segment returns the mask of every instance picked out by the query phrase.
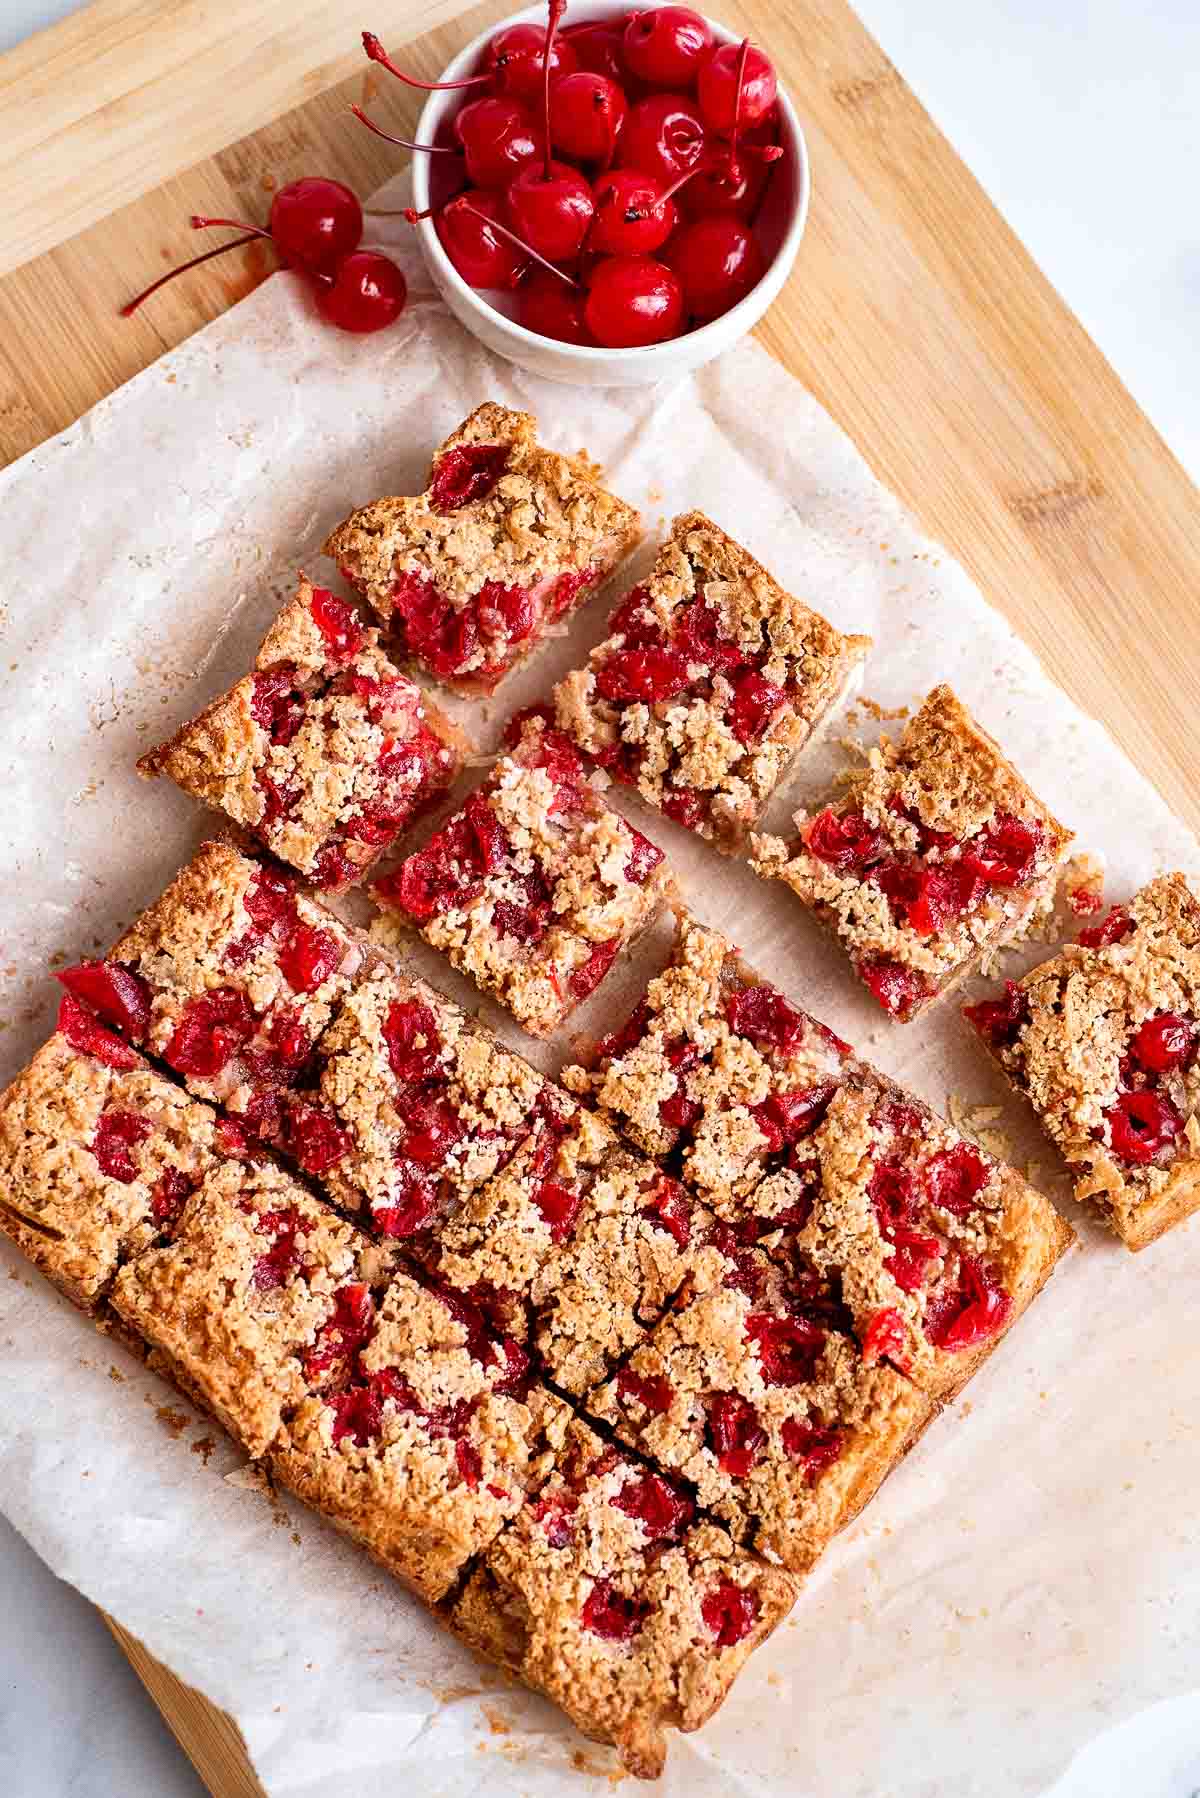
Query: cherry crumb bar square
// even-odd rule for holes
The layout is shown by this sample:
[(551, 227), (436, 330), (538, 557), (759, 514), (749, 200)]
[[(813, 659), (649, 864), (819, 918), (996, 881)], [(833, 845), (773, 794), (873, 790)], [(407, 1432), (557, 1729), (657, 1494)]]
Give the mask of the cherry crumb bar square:
[(1200, 905), (1182, 873), (1160, 876), (1018, 982), (1007, 981), (1002, 997), (966, 1007), (964, 1013), (1014, 1087), (1028, 1099), (1074, 1175), (1076, 1197), (1090, 1203), (1128, 1248), (1138, 1251), (1200, 1207)]
[(867, 1363), (852, 1337), (831, 1326), (829, 1308), (817, 1284), (777, 1265), (753, 1248), (710, 1247), (699, 1262), (694, 1292), (680, 1300), (618, 1373), (588, 1398), (587, 1408), (632, 1447), (693, 1485), (700, 1504), (725, 1522), (735, 1538), (799, 1575), (808, 1572), (834, 1534), (858, 1513), (934, 1414), (936, 1407), (912, 1383), (888, 1366)]
[(320, 888), (338, 892), (363, 878), (379, 857), (457, 778), (470, 745), (412, 681), (397, 671), (379, 648), (379, 631), (364, 628), (349, 604), (302, 578), (296, 596), (280, 613), (258, 652), (254, 671), (137, 764), (143, 776), (167, 775), (187, 793), (222, 812)]
[(628, 1020), (596, 1044), (593, 1067), (571, 1066), (562, 1072), (568, 1089), (588, 1095), (605, 1116), (645, 1152), (682, 1177), (703, 1200), (719, 1210), (732, 1194), (750, 1193), (767, 1173), (786, 1164), (795, 1143), (810, 1131), (828, 1105), (851, 1052), (849, 1046), (748, 968), (729, 940), (679, 907), (674, 952)]
[(56, 976), (80, 1004), (182, 1075), (190, 1091), (235, 1113), (255, 1135), (279, 1141), (284, 1121), (282, 1095), (302, 1078), (314, 1042), (365, 963), (365, 952), (334, 914), (308, 898), (281, 872), (261, 865), (223, 842), (209, 841), (104, 957), (61, 970)]
[(766, 1639), (791, 1608), (798, 1588), (794, 1578), (734, 1544), (724, 1530), (697, 1517), (691, 1495), (680, 1485), (608, 1444), (575, 1418), (550, 1479), (496, 1541), (447, 1611), (450, 1625), (472, 1648), (556, 1701), (586, 1736), (615, 1746), (625, 1769), (641, 1778), (657, 1778), (666, 1763), (666, 1729), (696, 1730), (720, 1707), (750, 1653)]
[(723, 849), (737, 850), (813, 733), (844, 692), (871, 644), (868, 637), (843, 635), (801, 600), (786, 592), (748, 552), (699, 512), (677, 518), (647, 580), (628, 595), (610, 619), (608, 637), (592, 652), (587, 668), (568, 675), (555, 690), (556, 722), (615, 778), (637, 788), (644, 799)]
[(490, 1332), (478, 1310), (450, 1293), (426, 1286), (399, 1270), (356, 1331), (348, 1362), (335, 1382), (323, 1376), (298, 1403), (270, 1454), (271, 1471), (282, 1483), (364, 1547), (395, 1576), (429, 1603), (442, 1599), (474, 1556), (483, 1552), (551, 1470), (554, 1442), (561, 1439), (568, 1416), (563, 1403), (530, 1379), (527, 1359), (513, 1342)]
[(516, 746), (496, 763), (488, 779), (426, 844), (371, 890), (384, 912), (372, 934), (392, 944), (405, 926), (416, 930), (456, 968), (505, 1005), (522, 1026), (536, 1036), (548, 1036), (596, 989), (616, 958), (653, 919), (674, 882), (660, 849), (605, 805), (569, 740), (536, 717), (527, 720)]
[(501, 1167), (519, 1145), (567, 1106), (545, 1079), (434, 989), (383, 966), (372, 969), (344, 999), (316, 1047), (309, 1088), (287, 1100), (286, 1138), (306, 1172), (320, 1179), (329, 1195), (346, 1210), (360, 1213), (374, 1232), (413, 1247), (473, 1190)]
[(468, 694), (488, 694), (605, 580), (641, 538), (637, 510), (603, 489), (585, 455), (562, 456), (538, 445), (534, 417), (489, 402), (478, 408), (435, 454), (427, 490), (417, 498), (385, 497), (353, 513), (330, 537), (323, 550), (390, 629), (397, 655), (407, 658), (450, 687)]
[(435, 1236), (430, 1262), (440, 1280), (476, 1299), (496, 1322), (527, 1345), (551, 1380), (578, 1398), (630, 1350), (673, 1299), (693, 1264), (705, 1216), (679, 1184), (621, 1145), (612, 1130), (595, 1114), (571, 1107), (569, 1116), (529, 1138), (505, 1169), (475, 1191)]
[(261, 1457), (280, 1434), (285, 1416), (304, 1399), (310, 1380), (324, 1385), (338, 1379), (373, 1290), (387, 1273), (389, 1256), (273, 1164), (225, 1160), (212, 1169), (184, 1204), (167, 1243), (144, 1254), (120, 1271), (112, 1288), (112, 1306), (125, 1323), (155, 1349), (161, 1365), (191, 1394), (207, 1407), (252, 1457)]
[(0, 1227), (35, 1265), (81, 1309), (94, 1313), (101, 1305), (119, 1267), (157, 1241), (223, 1149), (218, 1115), (154, 1072), (132, 1048), (103, 1027), (67, 993), (61, 1001), (58, 1030), (0, 1097)]
[(858, 976), (886, 1012), (901, 1021), (910, 1021), (1053, 901), (1058, 867), (1072, 836), (1055, 819), (947, 686), (934, 689), (894, 743), (885, 737), (842, 797), (815, 814), (797, 813), (798, 835), (789, 843), (768, 835), (754, 838), (752, 864), (763, 878), (782, 880), (843, 945)]

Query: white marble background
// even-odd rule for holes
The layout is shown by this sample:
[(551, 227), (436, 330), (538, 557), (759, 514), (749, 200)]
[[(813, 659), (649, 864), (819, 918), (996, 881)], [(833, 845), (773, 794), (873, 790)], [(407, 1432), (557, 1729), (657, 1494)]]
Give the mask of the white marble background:
[[(859, 0), (859, 11), (1192, 474), (1200, 476), (1200, 218), (1193, 201), (1200, 133), (1200, 5), (1191, 0), (956, 0)], [(0, 1518), (0, 1791), (7, 1798), (76, 1798), (201, 1798), (201, 1788), (92, 1608), (52, 1577), (10, 1527)], [(1196, 1798), (1200, 1790), (1200, 1747), (1184, 1701), (1160, 1706), (1092, 1746), (1045, 1798)], [(71, 0), (0, 0), (0, 50), (72, 10)], [(1148, 1775), (1145, 1744), (1152, 1737), (1154, 1774)], [(994, 1798), (1004, 1798), (1003, 1771), (997, 1768)]]

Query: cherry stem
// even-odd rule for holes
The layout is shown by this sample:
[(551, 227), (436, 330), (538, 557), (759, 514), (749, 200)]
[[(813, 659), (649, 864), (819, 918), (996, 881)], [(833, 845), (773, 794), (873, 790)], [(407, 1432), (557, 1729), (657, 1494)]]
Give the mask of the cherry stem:
[(543, 53), (543, 116), (545, 160), (544, 165), (544, 178), (548, 183), (552, 178), (552, 152), (550, 118), (550, 70), (553, 41), (561, 18), (566, 9), (566, 0), (549, 0), (548, 24)]
[(204, 252), (177, 266), (165, 273), (119, 309), (119, 317), (131, 317), (145, 300), (178, 275), (224, 254), (228, 251), (248, 244), (267, 234), (255, 230), (227, 243)]
[(525, 254), (557, 277), (574, 290), (578, 290), (580, 283), (534, 249), (516, 233), (468, 201), (460, 199), (458, 203), (461, 209), (474, 215), (502, 236), (508, 239)]
[(658, 197), (650, 210), (656, 212), (669, 200), (690, 180), (704, 169), (705, 163), (703, 157), (691, 168), (675, 179)]
[(745, 37), (741, 43), (738, 57), (732, 127), (730, 136), (728, 166), (731, 179), (737, 181), (740, 172), (737, 157), (738, 139), (741, 123), (741, 114), (746, 65), (751, 41)]
[(481, 84), (489, 81), (491, 77), (486, 73), (451, 82), (427, 82), (405, 73), (392, 62), (380, 40), (375, 34), (364, 30), (362, 34), (362, 46), (368, 58), (384, 67), (388, 72), (407, 85), (427, 92), (456, 90)]
[(212, 227), (222, 227), (238, 230), (255, 237), (271, 240), (271, 234), (269, 230), (236, 219), (212, 218), (199, 215), (191, 215), (189, 222), (193, 229), (200, 229)]
[(387, 132), (369, 117), (362, 108), (352, 103), (349, 108), (356, 118), (377, 136), (387, 142), (414, 152), (420, 151), (435, 154), (459, 154), (450, 145), (422, 144)]

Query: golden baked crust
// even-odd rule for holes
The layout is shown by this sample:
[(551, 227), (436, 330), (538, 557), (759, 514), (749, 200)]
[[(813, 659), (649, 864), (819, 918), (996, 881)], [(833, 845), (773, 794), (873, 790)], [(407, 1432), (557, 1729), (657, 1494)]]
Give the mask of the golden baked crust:
[(572, 1116), (530, 1138), (504, 1170), (476, 1191), (438, 1233), (430, 1264), (444, 1283), (469, 1293), (480, 1290), (499, 1295), (507, 1329), (530, 1343), (549, 1377), (561, 1388), (579, 1397), (642, 1338), (646, 1327), (659, 1317), (689, 1273), (697, 1250), (700, 1213), (681, 1186), (620, 1145), (615, 1133), (592, 1113), (574, 1109)]
[[(1182, 873), (1157, 877), (1085, 937), (1102, 937), (1095, 946), (1075, 942), (1007, 988), (1004, 1001), (965, 1008), (1001, 1069), (1029, 1101), (1073, 1172), (1076, 1197), (1091, 1203), (1127, 1247), (1137, 1251), (1200, 1207), (1200, 1070), (1195, 1051), (1200, 1010), (1200, 906)], [(1118, 1152), (1113, 1133), (1122, 1109), (1140, 1092), (1167, 1106), (1160, 1148), (1141, 1162)], [(1166, 1016), (1180, 1021), (1182, 1058), (1167, 1067), (1144, 1066), (1138, 1055), (1139, 1033), (1148, 1022)], [(1134, 1136), (1134, 1154), (1144, 1153)]]
[[(330, 1021), (334, 1007), (365, 963), (364, 949), (336, 916), (303, 894), (281, 874), (263, 867), (226, 843), (209, 840), (113, 947), (106, 959), (133, 971), (148, 987), (150, 1023), (140, 1045), (182, 1073), (191, 1092), (252, 1118), (270, 1133), (270, 1119), (261, 1119), (263, 1084), (250, 1062), (256, 1056), (270, 1064), (269, 1088), (274, 1091), (296, 1079), (303, 1045), (294, 1051), (291, 1064), (279, 1060), (278, 1031), (293, 1025), (310, 1045)], [(211, 1042), (214, 1017), (227, 1053), (197, 1054), (196, 1034)]]
[(625, 1769), (642, 1778), (658, 1777), (666, 1759), (666, 1729), (695, 1730), (719, 1707), (748, 1656), (788, 1613), (798, 1590), (792, 1577), (733, 1544), (727, 1534), (710, 1523), (695, 1522), (687, 1494), (606, 1444), (580, 1420), (574, 1420), (550, 1481), (496, 1542), (448, 1611), (449, 1624), (469, 1645), (553, 1698), (587, 1736), (615, 1745)]
[(541, 1387), (513, 1377), (515, 1350), (489, 1334), (478, 1317), (398, 1271), (385, 1291), (349, 1388), (301, 1397), (269, 1459), (277, 1479), (364, 1547), (387, 1569), (429, 1603), (444, 1597), (472, 1556), (484, 1551), (550, 1469), (552, 1444), (566, 1427), (566, 1406)]
[[(567, 457), (537, 444), (534, 417), (486, 402), (435, 453), (428, 491), (414, 498), (385, 497), (356, 511), (332, 533), (323, 550), (396, 633), (399, 652), (407, 652), (438, 678), (465, 692), (489, 691), (536, 647), (546, 622), (564, 615), (586, 592), (594, 591), (634, 547), (642, 532), (638, 511), (600, 487), (585, 456)], [(466, 445), (508, 445), (507, 462), (487, 492), (447, 510), (437, 508), (437, 476), (448, 455)], [(457, 617), (461, 631), (447, 660), (430, 659), (425, 638), (409, 628), (406, 610), (397, 600), (397, 584), (414, 583), (451, 620)], [(479, 607), (479, 595), (488, 584), (529, 595), (530, 614), (516, 633), (506, 626), (503, 608)], [(571, 581), (565, 593), (556, 587), (565, 576)], [(587, 574), (587, 581), (577, 585), (570, 577)]]
[(0, 1098), (0, 1228), (55, 1285), (84, 1310), (97, 1313), (119, 1267), (155, 1242), (219, 1151), (216, 1114), (193, 1100), (130, 1053), (137, 1066), (122, 1070), (72, 1048), (59, 1033), (42, 1047)]
[(349, 1285), (377, 1282), (388, 1264), (387, 1254), (271, 1164), (249, 1165), (225, 1161), (213, 1169), (185, 1206), (168, 1243), (142, 1255), (118, 1274), (111, 1295), (115, 1313), (175, 1366), (227, 1430), (254, 1457), (261, 1456), (279, 1435), (285, 1414), (302, 1400), (310, 1384), (304, 1368), (334, 1310), (339, 1290)]
[(698, 1262), (695, 1290), (659, 1323), (617, 1376), (589, 1395), (586, 1409), (615, 1428), (622, 1441), (691, 1483), (703, 1508), (726, 1522), (734, 1537), (799, 1575), (807, 1574), (833, 1535), (859, 1512), (937, 1409), (912, 1383), (888, 1366), (866, 1365), (853, 1339), (827, 1324), (827, 1301), (809, 1302), (810, 1281), (793, 1277), (753, 1249), (710, 1246)]
[(413, 927), (455, 967), (504, 1004), (522, 1026), (538, 1037), (550, 1035), (604, 978), (617, 954), (628, 948), (653, 919), (675, 880), (659, 849), (603, 803), (569, 741), (536, 718), (528, 722), (515, 749), (496, 763), (487, 781), (421, 850), (370, 891), (386, 911), (373, 927), (373, 937), (391, 946)]
[[(381, 652), (378, 631), (362, 629), (349, 608), (301, 576), (296, 596), (282, 609), (256, 655), (255, 670), (137, 763), (143, 776), (169, 775), (182, 789), (252, 832), (276, 855), (324, 887), (336, 891), (361, 878), (415, 816), (456, 780), (471, 745), (464, 736)], [(345, 627), (336, 648), (314, 619), (314, 598), (345, 611)]]
[[(774, 836), (755, 836), (751, 864), (766, 879), (781, 879), (839, 940), (881, 1005), (904, 1021), (916, 1016), (1053, 900), (1057, 871), (1071, 838), (947, 686), (935, 688), (895, 742), (885, 736), (839, 799), (816, 814), (797, 812), (798, 835), (789, 844)], [(977, 862), (995, 866), (1006, 820), (1029, 829), (1029, 853), (1018, 879), (991, 880), (970, 872)], [(849, 849), (842, 833), (851, 819), (860, 847)], [(929, 880), (920, 893), (910, 883), (914, 875)]]
[[(556, 722), (577, 744), (656, 806), (727, 850), (736, 850), (867, 652), (870, 638), (843, 635), (803, 602), (787, 592), (745, 549), (698, 511), (678, 516), (647, 580), (624, 601), (610, 622), (610, 634), (590, 655), (588, 666), (567, 676), (555, 690)], [(680, 664), (663, 697), (635, 658), (644, 645)]]
[(477, 1185), (491, 1176), (554, 1103), (552, 1088), (525, 1062), (498, 1043), (483, 1027), (424, 983), (379, 966), (358, 982), (317, 1045), (320, 1099), (350, 1138), (351, 1150), (322, 1176), (328, 1192), (345, 1209), (362, 1210), (380, 1232), (409, 1239), (434, 1226)]

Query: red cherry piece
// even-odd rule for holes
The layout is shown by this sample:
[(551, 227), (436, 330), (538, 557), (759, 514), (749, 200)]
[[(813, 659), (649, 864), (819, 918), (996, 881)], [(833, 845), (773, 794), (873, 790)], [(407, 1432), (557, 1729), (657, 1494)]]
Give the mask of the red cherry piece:
[(538, 270), (521, 285), (518, 297), (518, 319), (523, 327), (542, 336), (564, 342), (588, 345), (593, 341), (584, 316), (584, 296), (581, 290), (558, 279), (547, 272)]
[(520, 102), (504, 96), (486, 96), (470, 102), (462, 108), (453, 121), (453, 130), (463, 150), (469, 179), (478, 188), (502, 190), (524, 165), (537, 159), (539, 149), (533, 121)]
[(1131, 1041), (1130, 1050), (1137, 1062), (1150, 1072), (1161, 1073), (1187, 1064), (1196, 1052), (1197, 1024), (1174, 1013), (1160, 1013), (1144, 1021)]
[(703, 1106), (697, 1101), (690, 1098), (685, 1091), (679, 1090), (660, 1103), (659, 1108), (659, 1116), (664, 1123), (673, 1128), (681, 1130), (691, 1130), (703, 1114)]
[(749, 1635), (757, 1624), (761, 1609), (761, 1603), (754, 1589), (740, 1586), (725, 1578), (701, 1600), (701, 1614), (706, 1627), (713, 1636), (718, 1649), (725, 1649), (735, 1646)]
[(621, 87), (607, 76), (588, 71), (577, 71), (554, 82), (550, 95), (550, 127), (553, 146), (566, 156), (581, 161), (605, 161), (611, 156), (627, 111), (627, 103)]
[(664, 859), (664, 853), (642, 833), (631, 827), (630, 832), (633, 842), (633, 849), (625, 868), (625, 879), (641, 887)]
[(402, 1000), (392, 1004), (382, 1027), (390, 1065), (397, 1079), (407, 1084), (419, 1084), (436, 1078), (440, 1069), (439, 1056), (441, 1042), (433, 1011), (420, 1000)]
[(250, 1280), (251, 1287), (257, 1292), (268, 1292), (282, 1287), (294, 1276), (300, 1266), (301, 1252), (297, 1238), (301, 1230), (301, 1218), (294, 1206), (256, 1213), (249, 1201), (244, 1201), (241, 1208), (252, 1218), (255, 1230), (261, 1235), (273, 1238), (269, 1249), (257, 1259)]
[(587, 245), (589, 250), (603, 253), (640, 256), (653, 254), (668, 240), (679, 218), (674, 200), (662, 198), (663, 185), (633, 169), (619, 168), (602, 175), (593, 188), (595, 213)]
[(354, 193), (341, 182), (321, 177), (306, 177), (287, 184), (273, 196), (269, 220), (270, 234), (277, 249), (286, 262), (321, 272), (329, 272), (358, 245), (362, 235), (363, 217), (360, 204)]
[(749, 745), (761, 740), (787, 701), (787, 695), (784, 690), (752, 669), (740, 677), (735, 687), (729, 713), (731, 729), (743, 744)]
[(619, 1398), (626, 1403), (632, 1401), (641, 1405), (650, 1415), (662, 1415), (669, 1409), (673, 1395), (673, 1388), (666, 1376), (640, 1375), (629, 1368), (624, 1368), (617, 1374), (617, 1390)]
[(778, 1154), (786, 1147), (811, 1134), (822, 1122), (837, 1090), (832, 1081), (818, 1083), (808, 1088), (773, 1094), (764, 1103), (751, 1108), (751, 1114), (767, 1141), (769, 1154)]
[(352, 1283), (339, 1288), (334, 1297), (333, 1309), (303, 1360), (305, 1376), (313, 1382), (338, 1368), (349, 1369), (371, 1334), (375, 1310), (369, 1287), (362, 1283)]
[(460, 1437), (455, 1444), (455, 1460), (458, 1471), (465, 1485), (471, 1490), (477, 1490), (482, 1471), (482, 1461), (478, 1451), (467, 1439)]
[(150, 1205), (152, 1218), (161, 1228), (174, 1222), (193, 1188), (191, 1179), (178, 1168), (168, 1167), (162, 1171), (152, 1191)]
[(781, 1434), (782, 1445), (787, 1456), (802, 1467), (808, 1484), (812, 1484), (826, 1468), (834, 1464), (840, 1456), (842, 1444), (841, 1433), (834, 1429), (827, 1429), (808, 1421), (789, 1417), (783, 1424)]
[(690, 684), (687, 661), (673, 650), (633, 649), (617, 651), (603, 663), (596, 678), (596, 689), (601, 697), (616, 701), (634, 700), (655, 703), (679, 696)]
[(341, 965), (344, 952), (341, 944), (333, 933), (300, 923), (278, 953), (280, 969), (292, 990), (302, 994), (313, 992), (334, 974)]
[(647, 1539), (653, 1541), (678, 1538), (692, 1520), (693, 1512), (691, 1501), (659, 1474), (650, 1472), (638, 1479), (627, 1481), (611, 1501), (615, 1508), (641, 1524)]
[(708, 1432), (719, 1469), (735, 1478), (746, 1478), (767, 1438), (754, 1407), (739, 1395), (732, 1393), (719, 1393), (710, 1400), (708, 1408)]
[(984, 889), (985, 880), (966, 859), (947, 866), (928, 867), (891, 861), (872, 870), (869, 877), (885, 892), (894, 917), (923, 937), (941, 933), (973, 905)]
[(244, 898), (245, 908), (257, 932), (264, 935), (291, 921), (295, 912), (295, 894), (293, 884), (287, 877), (261, 867), (255, 874)]
[(218, 1075), (232, 1057), (254, 1034), (258, 1022), (244, 993), (234, 988), (217, 988), (196, 997), (185, 1005), (165, 1053), (165, 1059), (179, 1072), (206, 1078)]
[(1030, 877), (1044, 838), (1044, 829), (1038, 821), (1024, 821), (1010, 814), (1003, 813), (998, 815), (970, 843), (965, 860), (993, 886), (1011, 887)]
[(806, 1036), (805, 1020), (775, 988), (765, 983), (737, 988), (727, 996), (724, 1009), (727, 1023), (735, 1033), (786, 1053), (796, 1050), (803, 1044)]
[(624, 1056), (642, 1040), (649, 1022), (649, 1013), (646, 1001), (642, 1000), (629, 1017), (618, 1029), (600, 1038), (596, 1045), (595, 1054), (598, 1062), (610, 1062)]
[(392, 260), (379, 252), (358, 250), (347, 256), (338, 264), (328, 285), (318, 286), (315, 297), (317, 308), (324, 318), (342, 330), (356, 334), (370, 334), (391, 325), (404, 310), (407, 299), (407, 284), (404, 274)]
[(664, 259), (675, 272), (682, 288), (684, 307), (689, 315), (703, 322), (724, 313), (746, 296), (765, 273), (766, 261), (748, 226), (733, 213), (719, 213), (696, 219), (678, 230), (664, 253)]
[(687, 1193), (680, 1183), (666, 1176), (660, 1176), (649, 1204), (642, 1215), (668, 1231), (680, 1249), (687, 1249), (691, 1238), (692, 1222), (692, 1205)]
[(1092, 926), (1080, 931), (1076, 940), (1080, 946), (1096, 949), (1110, 946), (1123, 940), (1135, 929), (1134, 920), (1123, 908), (1114, 907), (1100, 925)]
[(376, 1209), (372, 1214), (374, 1225), (381, 1235), (400, 1239), (414, 1235), (429, 1223), (435, 1212), (437, 1195), (431, 1182), (423, 1177), (412, 1177), (404, 1180), (396, 1192), (394, 1203)]
[(434, 1098), (406, 1110), (407, 1129), (402, 1146), (402, 1155), (426, 1170), (438, 1170), (444, 1165), (452, 1149), (465, 1133), (466, 1125), (451, 1102), (444, 1098)]
[(957, 1283), (948, 1283), (930, 1297), (926, 1305), (923, 1328), (929, 1341), (944, 1352), (958, 1352), (977, 1345), (994, 1335), (1007, 1323), (1012, 1311), (1012, 1299), (985, 1264), (975, 1256), (962, 1255)]
[(286, 1113), (285, 1130), (286, 1145), (306, 1173), (315, 1176), (324, 1174), (351, 1151), (353, 1146), (351, 1137), (330, 1114), (313, 1105), (297, 1100)]
[(880, 831), (868, 825), (861, 812), (851, 810), (839, 814), (831, 808), (827, 808), (807, 821), (801, 833), (802, 840), (809, 853), (824, 863), (842, 872), (869, 864), (879, 853), (882, 841)]
[(602, 74), (619, 84), (625, 79), (626, 69), (623, 53), (623, 41), (619, 18), (613, 27), (602, 21), (577, 25), (569, 28), (563, 33), (576, 57), (579, 68)]
[(557, 1181), (545, 1180), (532, 1193), (533, 1204), (547, 1224), (552, 1241), (559, 1245), (573, 1233), (582, 1201), (581, 1195)]
[(572, 996), (577, 1002), (581, 1002), (591, 994), (607, 974), (621, 946), (621, 938), (615, 937), (605, 942), (595, 944), (586, 961), (572, 972), (569, 983)]
[(1015, 1043), (1029, 1018), (1028, 999), (1017, 982), (1005, 981), (1004, 996), (997, 1000), (984, 1001), (963, 1008), (963, 1016), (992, 1048), (1010, 1047)]
[(150, 1021), (151, 999), (150, 988), (141, 976), (116, 961), (86, 960), (77, 965), (56, 971), (55, 977), (68, 992), (95, 1012), (100, 1019), (137, 1039), (144, 1036)]
[(617, 161), (621, 167), (634, 169), (666, 186), (697, 166), (705, 149), (705, 127), (694, 102), (682, 93), (653, 94), (630, 108), (617, 147)]
[(551, 78), (572, 73), (578, 64), (571, 41), (555, 34), (546, 57), (546, 29), (531, 23), (513, 25), (495, 34), (485, 51), (485, 68), (492, 76), (499, 92), (531, 103), (541, 99), (545, 69)]
[(426, 664), (435, 675), (446, 678), (464, 670), (477, 649), (478, 633), (474, 611), (456, 611), (431, 581), (418, 575), (402, 574), (394, 581), (392, 592), (393, 618), (399, 625), (409, 653)]
[(922, 1177), (930, 1201), (960, 1219), (967, 1219), (975, 1208), (975, 1200), (989, 1179), (989, 1169), (981, 1154), (968, 1143), (960, 1142), (952, 1147), (939, 1151), (926, 1163)]
[(903, 1020), (909, 1018), (920, 1003), (931, 995), (932, 988), (924, 975), (898, 962), (883, 957), (868, 961), (861, 961), (856, 965), (859, 976), (885, 1011)]
[(862, 1342), (862, 1359), (865, 1366), (872, 1366), (886, 1357), (892, 1359), (904, 1372), (907, 1362), (906, 1346), (908, 1340), (906, 1327), (900, 1313), (889, 1306), (875, 1313), (869, 1323)]
[(628, 1642), (639, 1633), (649, 1613), (648, 1607), (638, 1600), (624, 1595), (608, 1579), (600, 1578), (595, 1580), (582, 1608), (581, 1619), (584, 1627), (606, 1640)]
[(1105, 1113), (1113, 1153), (1122, 1160), (1137, 1165), (1147, 1165), (1156, 1161), (1173, 1147), (1183, 1129), (1184, 1120), (1173, 1105), (1153, 1091), (1142, 1089), (1120, 1094), (1114, 1106)]
[(103, 1173), (107, 1176), (123, 1183), (131, 1183), (139, 1176), (130, 1151), (152, 1134), (154, 1127), (150, 1120), (125, 1110), (112, 1109), (101, 1112), (90, 1147)]
[(796, 1385), (812, 1379), (825, 1336), (822, 1330), (800, 1318), (780, 1317), (765, 1313), (755, 1313), (746, 1320), (746, 1337), (753, 1343), (767, 1383), (773, 1385)]
[(518, 172), (506, 190), (507, 217), (515, 232), (541, 256), (552, 262), (567, 261), (578, 254), (592, 221), (594, 208), (590, 186), (578, 170), (564, 162), (552, 160), (547, 167), (539, 163), (530, 164)]
[[(777, 85), (774, 69), (768, 58), (753, 46), (726, 44), (717, 47), (698, 70), (697, 93), (700, 112), (706, 127), (727, 137), (738, 127), (750, 127), (764, 118), (776, 101)], [(744, 70), (739, 67), (745, 49)]]
[(441, 456), (434, 468), (430, 486), (430, 500), (435, 510), (444, 515), (488, 495), (506, 468), (510, 452), (508, 445), (471, 443), (454, 447)]
[(597, 343), (610, 348), (643, 347), (677, 337), (684, 323), (683, 293), (674, 271), (649, 256), (613, 256), (603, 258), (593, 271), (584, 310), (586, 322)]
[(511, 290), (517, 287), (528, 258), (505, 236), (493, 227), (492, 221), (506, 223), (505, 203), (499, 196), (477, 188), (472, 188), (450, 200), (435, 216), (435, 229), (446, 253), (463, 280), (473, 287)]
[(364, 631), (353, 608), (325, 588), (314, 588), (311, 603), (311, 614), (325, 641), (330, 659), (338, 662), (352, 659), (360, 652), (364, 639)]
[(707, 22), (697, 13), (686, 7), (668, 5), (630, 15), (623, 36), (624, 59), (630, 71), (648, 85), (659, 88), (685, 88), (691, 84), (712, 48), (713, 36)]

